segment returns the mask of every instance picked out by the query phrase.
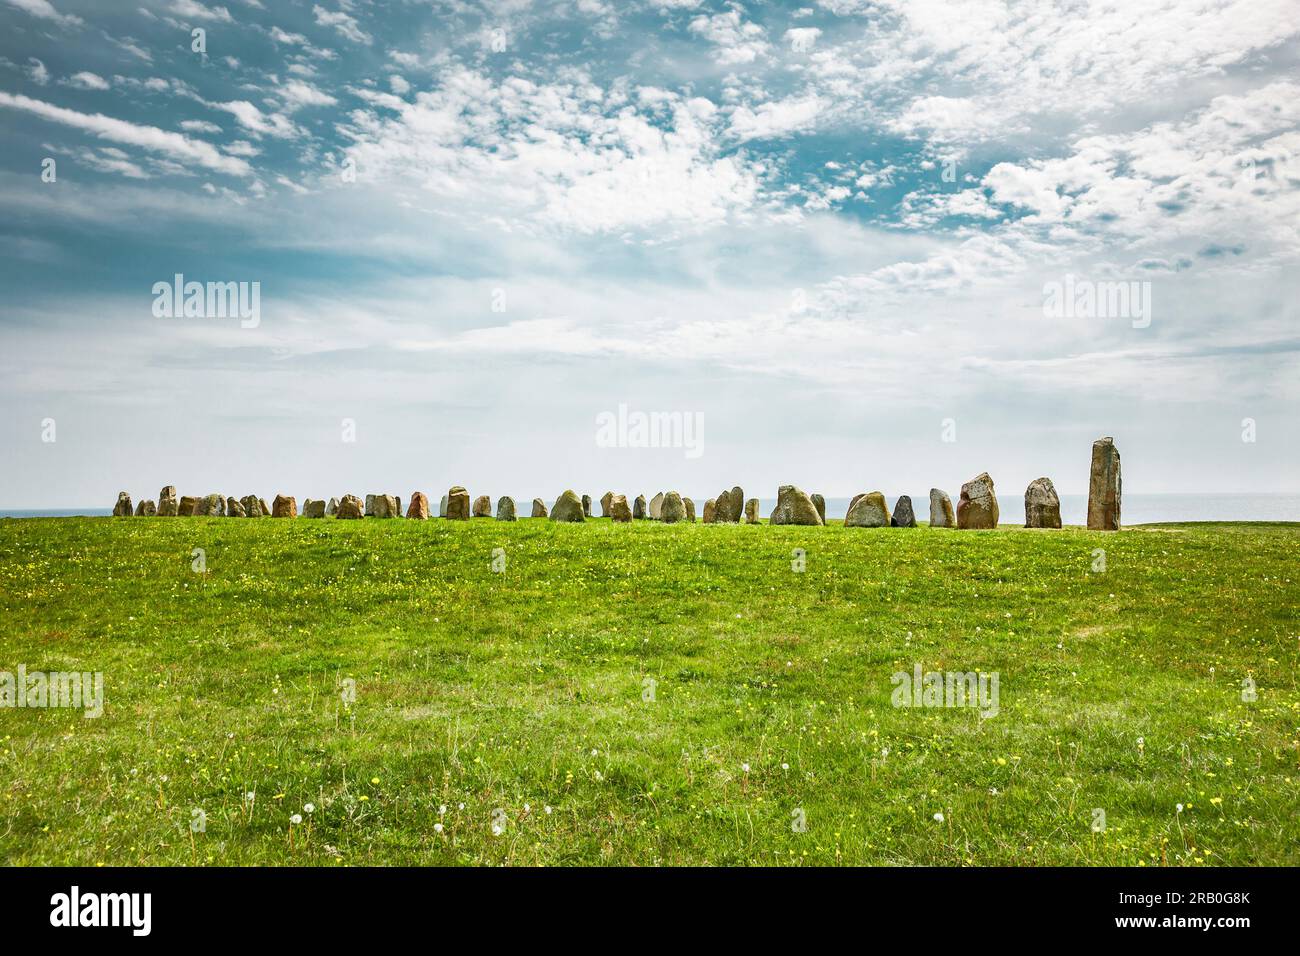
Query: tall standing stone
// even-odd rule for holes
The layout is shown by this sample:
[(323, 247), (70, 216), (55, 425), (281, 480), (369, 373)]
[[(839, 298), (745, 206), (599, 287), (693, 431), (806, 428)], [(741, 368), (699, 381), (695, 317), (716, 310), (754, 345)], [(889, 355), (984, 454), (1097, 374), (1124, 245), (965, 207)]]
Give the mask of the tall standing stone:
[(647, 516), (646, 500), (644, 495), (638, 495), (634, 501), (633, 510), (633, 517), (637, 520), (645, 520)]
[(247, 517), (247, 513), (241, 501), (233, 496), (227, 496), (226, 503), (226, 512), (227, 516), (241, 518)]
[(301, 513), (302, 518), (325, 518), (325, 513), (326, 503), (323, 499), (319, 500), (309, 499), (309, 498), (304, 501)]
[(1104, 437), (1093, 443), (1090, 473), (1087, 525), (1089, 530), (1118, 531), (1121, 525), (1121, 494), (1122, 490), (1120, 456), (1111, 437)]
[(422, 520), (427, 520), (429, 517), (429, 508), (427, 496), (423, 492), (417, 491), (412, 494), (406, 514), (407, 519)]
[(679, 493), (675, 491), (669, 491), (664, 497), (660, 512), (660, 520), (666, 523), (676, 523), (685, 519), (685, 505)]
[(930, 527), (956, 528), (956, 521), (951, 500), (947, 493), (937, 488), (932, 488), (930, 492), (930, 514), (929, 523)]
[(1025, 528), (1043, 528), (1060, 529), (1062, 526), (1059, 497), (1050, 478), (1042, 477), (1031, 482), (1025, 493)]
[(702, 523), (707, 524), (716, 523), (716, 499), (711, 498), (706, 500), (703, 508), (702, 517)]
[(665, 495), (661, 492), (655, 495), (649, 502), (649, 515), (650, 520), (660, 520), (662, 505)]
[(916, 527), (916, 521), (910, 496), (903, 495), (897, 499), (891, 518), (891, 526), (898, 527)]
[(448, 506), (449, 496), (445, 494), (441, 497), (439, 509), (439, 518), (446, 518)]
[(470, 498), (466, 489), (461, 486), (454, 486), (448, 491), (445, 517), (450, 520), (470, 520)]
[(610, 510), (614, 493), (607, 491), (600, 500), (602, 511), (601, 517), (611, 517), (611, 512)]
[(482, 495), (475, 499), (472, 512), (472, 516), (477, 518), (482, 517), (490, 518), (492, 515), (492, 504), (490, 496)]
[(188, 517), (194, 515), (199, 499), (192, 496), (182, 496), (178, 505), (178, 515)]
[(338, 520), (359, 520), (364, 518), (364, 504), (356, 495), (346, 494), (340, 499), (336, 516)]
[(826, 518), (826, 511), (825, 500), (823, 496), (819, 494), (812, 494), (810, 497), (820, 517), (823, 524), (825, 524)]
[(777, 504), (770, 518), (770, 525), (822, 525), (823, 522), (809, 495), (797, 487), (788, 485), (779, 487)]
[(263, 509), (263, 504), (257, 496), (253, 495), (246, 495), (240, 502), (244, 512), (245, 517), (253, 518), (260, 517), (267, 517), (269, 513)]
[(515, 503), (512, 497), (508, 496), (502, 496), (498, 501), (497, 505), (496, 516), (496, 521), (504, 521), (513, 522), (517, 520)]
[(549, 517), (552, 522), (583, 522), (584, 516), (581, 499), (571, 490), (565, 490), (556, 500), (551, 509)]
[(590, 495), (584, 494), (581, 497), (581, 502), (585, 518), (591, 518), (591, 508), (592, 500)]
[(748, 524), (759, 524), (761, 521), (759, 510), (759, 502), (757, 498), (749, 498), (745, 505), (745, 519)]
[(693, 499), (688, 497), (682, 498), (685, 509), (685, 520), (691, 523), (695, 523), (697, 519), (696, 508)]
[(156, 507), (153, 501), (149, 499), (141, 499), (137, 505), (135, 511), (135, 516), (152, 516), (156, 515)]
[(296, 498), (292, 496), (277, 495), (272, 505), (271, 514), (273, 518), (296, 518), (298, 513), (297, 508)]
[(225, 515), (225, 498), (219, 494), (208, 494), (198, 501), (194, 512), (195, 516), (220, 517)]
[(879, 492), (856, 494), (843, 522), (846, 527), (890, 527), (891, 517), (884, 496)]
[(339, 502), (337, 498), (331, 497), (328, 502), (326, 508), (326, 516), (333, 517), (337, 515), (339, 506)]
[(131, 498), (128, 492), (123, 491), (119, 493), (117, 501), (112, 512), (113, 516), (126, 517), (132, 517), (134, 513)]
[(365, 497), (365, 517), (373, 517), (375, 513), (375, 500), (376, 496), (372, 494), (367, 494)]
[(158, 506), (158, 516), (178, 516), (178, 504), (177, 493), (175, 487), (169, 485), (162, 488), (159, 495)]
[(715, 499), (715, 510), (714, 519), (715, 523), (739, 523), (744, 506), (743, 490), (738, 486), (723, 492)]
[(262, 516), (272, 516), (272, 510), (264, 498), (259, 497), (258, 500), (259, 505)]
[(612, 521), (622, 523), (630, 523), (632, 520), (632, 513), (627, 502), (626, 496), (619, 494), (610, 494), (609, 515)]
[(999, 516), (999, 509), (993, 481), (986, 471), (963, 485), (961, 491), (957, 507), (957, 525), (959, 529), (992, 529), (997, 527)]
[(543, 500), (539, 498), (534, 498), (532, 503), (531, 518), (548, 518), (548, 510)]

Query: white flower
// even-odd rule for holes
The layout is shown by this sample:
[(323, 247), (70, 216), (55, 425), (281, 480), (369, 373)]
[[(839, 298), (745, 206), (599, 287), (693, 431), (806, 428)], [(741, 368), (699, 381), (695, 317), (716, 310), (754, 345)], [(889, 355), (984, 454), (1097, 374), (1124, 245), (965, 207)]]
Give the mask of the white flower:
[(314, 813), (315, 807), (313, 803), (307, 803), (304, 807), (304, 811), (308, 814)]
[(789, 769), (789, 764), (787, 763), (782, 763), (780, 768), (784, 771), (788, 771)]
[(742, 770), (745, 774), (750, 772), (750, 765), (747, 763), (742, 763)]
[(591, 756), (595, 758), (598, 754), (598, 750), (594, 748), (591, 751)]
[(447, 809), (446, 805), (441, 805), (438, 811), (439, 815), (445, 815)]
[(250, 803), (254, 802), (255, 798), (255, 792), (251, 791), (245, 793), (245, 800)]
[(525, 803), (523, 807), (524, 812), (527, 813), (531, 812), (530, 804), (526, 803)]
[(458, 810), (463, 810), (465, 806), (466, 805), (462, 802), (458, 804)]
[(440, 822), (434, 824), (434, 830), (439, 833), (443, 832), (444, 828), (443, 824)]
[(302, 816), (299, 814), (293, 814), (290, 818), (290, 823), (296, 825), (301, 824), (302, 820)]
[(1176, 803), (1176, 811), (1181, 814), (1184, 810), (1184, 805), (1181, 803)]
[(943, 823), (945, 818), (942, 812), (936, 812), (933, 816), (933, 818), (936, 822)]
[(491, 829), (494, 836), (500, 836), (502, 833), (504, 828), (498, 825), (493, 825)]
[(544, 813), (548, 815), (552, 814), (552, 807), (548, 805), (544, 807)]

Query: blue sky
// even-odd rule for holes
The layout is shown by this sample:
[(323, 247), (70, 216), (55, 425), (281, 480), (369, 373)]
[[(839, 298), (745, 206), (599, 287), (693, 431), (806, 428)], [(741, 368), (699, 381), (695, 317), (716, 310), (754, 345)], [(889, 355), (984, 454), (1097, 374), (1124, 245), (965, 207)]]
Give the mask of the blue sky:
[[(1115, 435), (1130, 491), (1296, 491), (1300, 467), (1298, 265), (1300, 254), (1300, 22), (1293, 2), (1222, 0), (1121, 4), (825, 0), (819, 3), (407, 2), (403, 0), (141, 0), (137, 3), (0, 0), (0, 251), (4, 470), (3, 507), (110, 505), (119, 490), (313, 495), (443, 489), (552, 498), (562, 489), (710, 495), (737, 482), (767, 498), (789, 481), (834, 496), (872, 489), (921, 496), (989, 470), (1011, 511), (1029, 480), (1047, 474), (1064, 494), (1085, 491), (1090, 441)], [(179, 273), (194, 281), (260, 283), (260, 321), (154, 315), (152, 286)], [(619, 408), (702, 416), (704, 451), (599, 447), (596, 417)], [(1149, 283), (1150, 318), (1045, 316), (1044, 288), (1065, 279)]]

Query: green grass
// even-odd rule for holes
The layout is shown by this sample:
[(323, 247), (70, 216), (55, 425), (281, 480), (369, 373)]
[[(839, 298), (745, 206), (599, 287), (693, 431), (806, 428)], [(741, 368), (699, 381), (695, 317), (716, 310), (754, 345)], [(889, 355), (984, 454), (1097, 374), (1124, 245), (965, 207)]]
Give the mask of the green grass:
[[(590, 523), (181, 519), (0, 520), (0, 670), (103, 671), (107, 704), (99, 720), (71, 710), (0, 709), (0, 861), (10, 864), (932, 864), (1300, 864), (1299, 525), (1186, 525), (1128, 529), (1119, 533), (816, 528)], [(927, 670), (998, 671), (1001, 712), (983, 721), (973, 709), (892, 708), (890, 675), (919, 663)], [(206, 550), (207, 573), (192, 571), (192, 548)], [(792, 572), (792, 549), (807, 550), (806, 572)], [(289, 817), (311, 802), (316, 810), (291, 831)], [(506, 549), (506, 572), (492, 572), (493, 548)], [(339, 688), (354, 679), (356, 702), (345, 708)], [(190, 832), (193, 809), (205, 812), (206, 831)], [(1259, 687), (1254, 703), (1241, 699), (1245, 677)], [(1092, 832), (1093, 808), (1105, 810), (1105, 832)], [(1092, 572), (1095, 548), (1106, 549), (1106, 571)], [(806, 815), (806, 833), (791, 828), (796, 809)]]

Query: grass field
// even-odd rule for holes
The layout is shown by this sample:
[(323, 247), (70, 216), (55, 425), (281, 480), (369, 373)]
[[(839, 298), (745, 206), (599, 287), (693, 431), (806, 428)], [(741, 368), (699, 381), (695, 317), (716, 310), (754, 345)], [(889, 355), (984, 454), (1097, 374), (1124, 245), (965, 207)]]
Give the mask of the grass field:
[[(102, 671), (107, 704), (97, 720), (70, 709), (0, 709), (0, 861), (9, 864), (614, 864), (1085, 864), (1157, 865), (1300, 864), (1300, 524), (1146, 526), (1117, 533), (818, 528), (589, 523), (85, 518), (0, 521), (0, 670)], [(972, 708), (891, 707), (892, 673), (922, 669), (997, 672), (999, 713), (986, 719)], [(806, 550), (806, 571), (792, 570), (794, 548)], [(504, 548), (505, 571), (493, 571), (493, 548)], [(1257, 699), (1243, 700), (1243, 679), (1256, 682)]]

